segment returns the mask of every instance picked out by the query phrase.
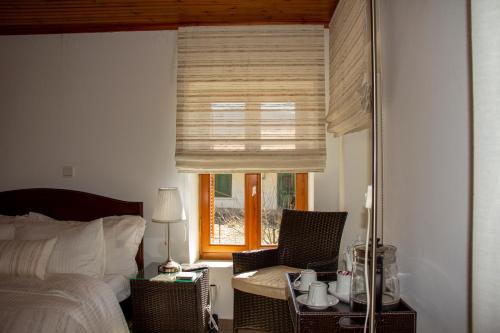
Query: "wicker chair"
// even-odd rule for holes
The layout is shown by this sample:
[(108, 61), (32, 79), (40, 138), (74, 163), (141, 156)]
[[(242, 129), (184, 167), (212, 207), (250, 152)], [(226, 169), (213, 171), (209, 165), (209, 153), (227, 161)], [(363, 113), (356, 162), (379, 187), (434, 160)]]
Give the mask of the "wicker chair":
[[(315, 212), (284, 210), (283, 212), (279, 239), (277, 248), (233, 253), (233, 274), (238, 274), (273, 266), (282, 265), (298, 268), (308, 268), (324, 272), (337, 270), (339, 248), (343, 229), (347, 215), (347, 212)], [(244, 328), (260, 330), (268, 332), (276, 332), (283, 333), (294, 332), (288, 306), (285, 300), (266, 297), (249, 293), (234, 289), (234, 332)]]

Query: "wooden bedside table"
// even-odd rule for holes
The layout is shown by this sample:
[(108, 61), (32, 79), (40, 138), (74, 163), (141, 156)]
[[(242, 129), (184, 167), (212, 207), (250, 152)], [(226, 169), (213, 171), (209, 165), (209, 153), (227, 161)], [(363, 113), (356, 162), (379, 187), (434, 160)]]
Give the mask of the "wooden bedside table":
[(151, 263), (142, 271), (130, 278), (133, 313), (133, 333), (150, 333), (171, 332), (182, 333), (207, 331), (209, 317), (207, 312), (209, 283), (208, 282), (208, 268), (197, 271), (197, 276), (194, 281), (186, 282), (175, 282), (151, 281), (151, 279), (162, 273), (158, 273), (157, 268), (160, 263)]

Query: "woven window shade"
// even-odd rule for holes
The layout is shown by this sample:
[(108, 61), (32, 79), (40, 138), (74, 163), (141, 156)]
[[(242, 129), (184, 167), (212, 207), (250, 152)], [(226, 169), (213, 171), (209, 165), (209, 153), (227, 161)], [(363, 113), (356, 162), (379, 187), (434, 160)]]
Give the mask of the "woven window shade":
[(340, 0), (330, 23), (329, 30), (329, 76), (330, 88), (329, 111), (327, 117), (327, 130), (335, 135), (341, 135), (370, 127), (371, 121), (371, 93), (372, 89), (371, 78), (371, 28), (369, 0)]
[(176, 164), (178, 171), (206, 173), (211, 172), (249, 172), (282, 171), (296, 172), (323, 171), (325, 163), (325, 136), (324, 27), (301, 25), (295, 26), (196, 27), (180, 28), (178, 32), (177, 117)]

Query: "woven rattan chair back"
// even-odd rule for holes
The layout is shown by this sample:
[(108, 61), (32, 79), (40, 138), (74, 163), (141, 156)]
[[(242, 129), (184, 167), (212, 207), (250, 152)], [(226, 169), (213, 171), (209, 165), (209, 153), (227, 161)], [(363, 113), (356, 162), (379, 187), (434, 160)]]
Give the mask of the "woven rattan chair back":
[(279, 264), (299, 268), (316, 268), (309, 266), (314, 263), (333, 271), (337, 269), (337, 262), (342, 234), (347, 215), (347, 212), (322, 212), (306, 211), (284, 210), (283, 212), (278, 244), (278, 256)]

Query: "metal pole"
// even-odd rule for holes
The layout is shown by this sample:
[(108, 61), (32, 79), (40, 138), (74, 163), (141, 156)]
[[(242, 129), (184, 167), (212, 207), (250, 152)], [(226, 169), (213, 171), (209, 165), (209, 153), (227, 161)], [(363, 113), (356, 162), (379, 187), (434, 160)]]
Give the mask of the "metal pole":
[(168, 261), (171, 261), (170, 252), (170, 223), (167, 223), (168, 238), (168, 242), (167, 251)]
[(370, 333), (376, 333), (375, 321), (375, 309), (376, 301), (375, 297), (376, 293), (375, 287), (376, 271), (376, 259), (377, 237), (377, 211), (378, 205), (377, 201), (378, 187), (377, 177), (378, 175), (378, 101), (377, 70), (377, 31), (376, 33), (377, 19), (376, 12), (377, 0), (371, 0), (371, 43), (372, 65), (372, 150), (372, 184), (373, 188), (372, 193), (372, 205), (371, 230), (370, 234), (371, 242), (371, 268), (370, 299), (370, 314), (369, 321)]

